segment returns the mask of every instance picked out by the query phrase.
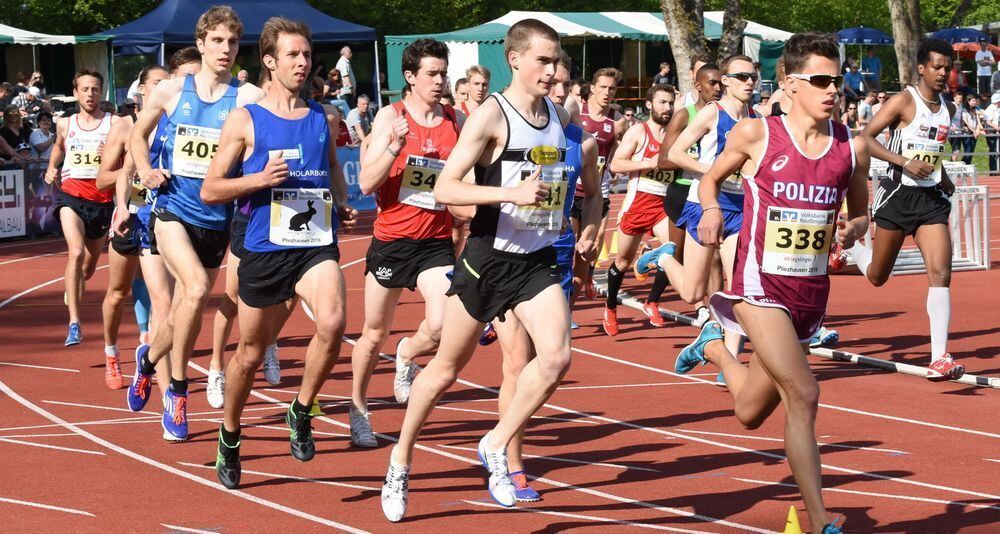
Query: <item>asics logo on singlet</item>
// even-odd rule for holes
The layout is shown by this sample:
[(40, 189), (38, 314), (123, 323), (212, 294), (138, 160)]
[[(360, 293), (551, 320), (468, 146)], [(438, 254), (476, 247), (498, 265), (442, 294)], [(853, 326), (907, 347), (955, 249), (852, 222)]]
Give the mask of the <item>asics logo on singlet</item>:
[(778, 158), (775, 161), (772, 165), (772, 171), (779, 171), (786, 166), (789, 161), (789, 155), (783, 155)]
[(380, 280), (390, 280), (392, 277), (392, 272), (391, 268), (385, 267), (379, 267), (374, 273), (376, 278)]
[(785, 198), (789, 200), (820, 204), (834, 204), (838, 203), (838, 189), (834, 187), (815, 185), (805, 185), (800, 183), (775, 181), (773, 188), (775, 198)]

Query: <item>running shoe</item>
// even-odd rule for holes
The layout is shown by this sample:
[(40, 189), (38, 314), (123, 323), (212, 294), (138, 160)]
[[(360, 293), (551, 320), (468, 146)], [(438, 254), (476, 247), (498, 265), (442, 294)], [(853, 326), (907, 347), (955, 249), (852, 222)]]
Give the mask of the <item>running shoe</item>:
[(68, 328), (68, 332), (64, 344), (66, 347), (80, 344), (82, 342), (83, 338), (82, 332), (79, 323), (71, 323)]
[(723, 333), (721, 325), (717, 322), (713, 321), (709, 321), (701, 330), (695, 341), (682, 349), (677, 358), (675, 364), (675, 370), (677, 373), (686, 374), (699, 364), (706, 365), (708, 362), (704, 355), (705, 346), (712, 340), (723, 340)]
[(962, 377), (965, 373), (965, 366), (959, 363), (955, 362), (950, 354), (946, 353), (944, 356), (932, 362), (928, 368), (927, 379), (933, 382), (952, 380), (956, 380)]
[(119, 357), (116, 355), (106, 355), (105, 383), (111, 389), (116, 390), (124, 387), (124, 383), (119, 361)]
[(593, 278), (593, 272), (592, 268), (589, 274), (583, 285), (584, 295), (587, 299), (595, 299), (597, 295), (597, 290)]
[(240, 442), (237, 442), (234, 446), (230, 446), (225, 443), (220, 428), (216, 463), (215, 466), (217, 477), (221, 484), (229, 489), (235, 489), (239, 486), (241, 475), (241, 468), (239, 452)]
[(822, 531), (822, 534), (842, 534), (844, 521), (844, 517), (841, 513), (831, 522), (825, 525)]
[(409, 467), (396, 465), (390, 460), (389, 466), (381, 492), (381, 500), (382, 510), (386, 518), (392, 522), (397, 522), (403, 519), (405, 515), (408, 501), (408, 479)]
[(711, 314), (709, 310), (706, 306), (700, 306), (697, 311), (695, 320), (692, 322), (692, 326), (701, 329), (711, 318)]
[(396, 347), (396, 355), (395, 362), (396, 370), (393, 385), (394, 396), (398, 403), (407, 404), (412, 385), (416, 372), (416, 365), (414, 361), (405, 362), (400, 356), (401, 347), (408, 338), (404, 337), (398, 343)]
[(839, 340), (839, 334), (836, 330), (828, 329), (821, 325), (810, 341), (809, 347), (819, 347), (835, 345)]
[(659, 247), (643, 254), (634, 262), (633, 267), (634, 275), (638, 281), (645, 281), (648, 277), (650, 272), (659, 270), (659, 259), (663, 254), (673, 256), (676, 250), (676, 244), (669, 242)]
[(497, 334), (493, 325), (491, 321), (490, 323), (487, 323), (479, 340), (479, 346), (487, 346), (495, 342), (498, 338)]
[(649, 319), (650, 324), (655, 327), (663, 327), (667, 325), (660, 312), (658, 303), (646, 301), (643, 305), (643, 311)]
[(502, 449), (495, 451), (489, 451), (487, 445), (489, 432), (480, 441), (477, 448), (478, 456), (482, 464), (490, 473), (488, 488), (490, 496), (499, 504), (505, 507), (511, 507), (516, 504), (517, 498), (515, 489), (508, 472), (506, 449)]
[(131, 384), (127, 392), (127, 403), (130, 410), (134, 412), (142, 411), (149, 399), (151, 391), (153, 373), (149, 375), (142, 373), (140, 362), (143, 356), (149, 352), (149, 345), (141, 345), (135, 350), (136, 358), (136, 365), (135, 370)]
[(842, 270), (847, 265), (848, 253), (845, 251), (840, 243), (834, 242), (831, 246), (828, 262), (828, 270), (831, 272), (836, 272)]
[(150, 343), (149, 342), (149, 331), (145, 331), (140, 333), (139, 338), (139, 344), (141, 345)]
[(312, 460), (315, 455), (315, 444), (312, 435), (311, 421), (312, 417), (310, 414), (296, 414), (290, 405), (286, 413), (286, 422), (291, 431), (290, 438), (290, 448), (292, 456), (303, 463)]
[(206, 391), (208, 404), (214, 409), (219, 409), (223, 408), (224, 404), (225, 375), (223, 371), (219, 371), (209, 370)]
[(278, 348), (276, 343), (268, 346), (266, 350), (263, 365), (263, 372), (266, 380), (269, 385), (274, 386), (279, 385), (281, 381), (281, 371), (280, 362), (278, 358)]
[(722, 372), (720, 371), (717, 375), (715, 381), (716, 385), (722, 386), (726, 386), (726, 383), (725, 378)]
[(351, 442), (354, 446), (362, 448), (374, 448), (379, 445), (374, 435), (370, 421), (370, 412), (361, 413), (350, 407), (349, 411)]
[(164, 393), (163, 400), (164, 408), (161, 420), (161, 425), (164, 431), (163, 438), (168, 441), (185, 441), (188, 437), (188, 426), (186, 410), (187, 398), (187, 394), (178, 394), (173, 391), (172, 387), (168, 387)]
[(522, 502), (537, 502), (542, 500), (540, 494), (528, 485), (527, 478), (524, 471), (511, 472), (509, 476), (514, 487), (517, 501)]
[(619, 332), (619, 327), (617, 317), (617, 310), (615, 309), (605, 307), (602, 324), (603, 328), (607, 335), (612, 336), (616, 336)]

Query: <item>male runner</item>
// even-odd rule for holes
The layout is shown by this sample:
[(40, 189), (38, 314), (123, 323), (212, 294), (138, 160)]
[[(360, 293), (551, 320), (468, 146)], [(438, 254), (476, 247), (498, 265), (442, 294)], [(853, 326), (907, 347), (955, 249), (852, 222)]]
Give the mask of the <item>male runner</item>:
[[(468, 244), (456, 264), (439, 350), (413, 384), (398, 444), (392, 450), (382, 496), (383, 512), (390, 521), (399, 521), (405, 516), (409, 470), (417, 436), (437, 401), (451, 386), (472, 355), (484, 324), (512, 309), (530, 335), (537, 355), (520, 373), (515, 394), (497, 426), (480, 441), (478, 449), (483, 464), (490, 472), (488, 488), (492, 497), (504, 507), (516, 504), (516, 491), (509, 478), (505, 452), (508, 443), (551, 394), (570, 365), (569, 307), (559, 285), (558, 269), (552, 244), (560, 233), (566, 199), (565, 138), (563, 128), (570, 118), (547, 98), (561, 51), (557, 32), (537, 19), (525, 19), (511, 26), (505, 38), (505, 54), (513, 74), (511, 85), (501, 94), (493, 94), (469, 120), (434, 189), (435, 201), (450, 205), (477, 205)], [(463, 177), (475, 167), (475, 184), (461, 182)]]
[[(617, 316), (618, 295), (626, 271), (634, 260), (643, 235), (650, 233), (663, 243), (669, 242), (669, 223), (664, 208), (664, 200), (669, 184), (674, 181), (675, 171), (658, 169), (658, 156), (667, 126), (672, 116), (675, 93), (673, 86), (653, 85), (647, 90), (646, 101), (649, 117), (645, 122), (634, 125), (627, 130), (616, 150), (610, 164), (611, 173), (629, 174), (627, 193), (619, 215), (618, 240), (618, 253), (608, 270), (607, 297), (603, 320), (603, 329), (608, 336), (616, 336), (619, 331)], [(657, 304), (667, 284), (666, 272), (659, 271), (642, 309), (654, 327), (666, 326)]]
[(702, 67), (711, 62), (710, 57), (706, 54), (699, 54), (691, 58), (691, 67), (689, 73), (690, 80), (692, 84), (693, 89), (684, 95), (684, 99), (682, 103), (683, 108), (694, 104), (700, 100), (701, 92), (698, 87), (698, 74)]
[(467, 97), (465, 101), (461, 102), (460, 109), (466, 118), (481, 105), (483, 104), (490, 93), (489, 90), (491, 74), (487, 68), (481, 65), (473, 65), (466, 70), (467, 90)]
[[(161, 188), (154, 205), (153, 243), (170, 243), (157, 249), (177, 282), (170, 312), (150, 346), (137, 354), (137, 370), (127, 396), (129, 408), (138, 412), (145, 405), (156, 362), (169, 355), (171, 359), (171, 378), (161, 422), (166, 440), (181, 441), (187, 438), (187, 364), (201, 327), (202, 311), (207, 301), (228, 245), (231, 206), (208, 206), (201, 199), (200, 192), (206, 171), (218, 148), (220, 128), (232, 109), (258, 100), (263, 94), (255, 85), (240, 84), (231, 74), (243, 28), (235, 12), (228, 6), (215, 6), (201, 15), (196, 26), (196, 43), (202, 55), (202, 68), (196, 75), (165, 81), (157, 86), (138, 118), (130, 139), (130, 150), (143, 183), (148, 189)], [(162, 115), (168, 116), (163, 145), (162, 169), (150, 166), (147, 139)]]
[(371, 429), (367, 407), (367, 390), (383, 344), (390, 332), (403, 289), (419, 289), (425, 303), (424, 319), (415, 334), (401, 339), (396, 348), (396, 372), (393, 389), (397, 402), (406, 403), (416, 371), (415, 357), (435, 350), (440, 342), (449, 281), (446, 274), (453, 269), (455, 261), (452, 237), (452, 215), (445, 206), (435, 201), (433, 191), (440, 172), (456, 144), (463, 119), (458, 118), (453, 107), (440, 105), (438, 101), (447, 81), (448, 49), (443, 43), (430, 39), (419, 39), (407, 46), (402, 53), (402, 75), (412, 90), (405, 99), (379, 110), (373, 125), (372, 140), (366, 151), (359, 179), (360, 186), (365, 195), (375, 192), (379, 210), (374, 223), (374, 235), (366, 257), (365, 298), (365, 321), (362, 333), (352, 352), (352, 403), (350, 414), (352, 444), (361, 447), (376, 447), (377, 443)]
[(225, 419), (220, 428), (216, 469), (220, 482), (231, 490), (240, 485), (240, 418), (252, 386), (254, 374), (262, 362), (266, 346), (274, 339), (279, 319), (286, 314), (286, 302), (298, 294), (314, 314), (316, 329), (305, 356), (302, 384), (285, 417), (291, 431), (290, 452), (299, 461), (309, 461), (316, 455), (309, 410), (338, 356), (346, 321), (346, 291), (340, 267), (336, 231), (338, 221), (352, 221), (355, 213), (346, 200), (346, 187), (331, 133), (336, 131), (338, 115), (326, 114), (320, 104), (297, 97), (311, 72), (312, 55), (310, 31), (305, 24), (274, 16), (264, 24), (259, 42), (261, 64), (271, 72), (270, 92), (258, 103), (234, 110), (224, 124), (217, 153), (208, 170), (201, 196), (211, 204), (226, 204), (247, 196), (250, 208), (239, 271), (239, 301), (240, 345), (227, 366)]
[[(742, 121), (731, 130), (725, 150), (700, 180), (699, 195), (704, 211), (697, 233), (707, 247), (716, 247), (724, 241), (725, 214), (720, 206), (722, 183), (742, 168), (747, 194), (736, 269), (731, 292), (714, 294), (711, 299), (713, 311), (727, 330), (749, 335), (755, 349), (748, 366), (741, 364), (724, 346), (719, 322), (707, 322), (697, 340), (679, 353), (675, 369), (684, 374), (707, 360), (720, 367), (735, 402), (735, 415), (747, 429), (757, 429), (781, 402), (785, 409), (785, 451), (808, 511), (812, 533), (839, 534), (840, 528), (828, 522), (821, 492), (821, 464), (814, 430), (820, 389), (807, 361), (808, 342), (824, 317), (829, 292), (828, 261), (833, 238), (849, 247), (867, 228), (867, 177), (869, 159), (865, 139), (852, 139), (846, 127), (831, 120), (837, 87), (841, 82), (838, 46), (832, 34), (795, 34), (785, 45), (786, 93), (794, 103), (788, 116)], [(838, 221), (837, 216), (846, 194), (850, 221)]]
[[(930, 321), (931, 361), (926, 378), (933, 381), (958, 379), (965, 373), (965, 366), (955, 362), (946, 350), (951, 312), (950, 292), (952, 247), (948, 223), (954, 186), (942, 166), (949, 127), (955, 108), (942, 97), (952, 62), (952, 53), (949, 43), (929, 38), (921, 43), (918, 51), (917, 66), (920, 79), (917, 85), (909, 87), (885, 103), (861, 133), (874, 157), (890, 163), (890, 177), (881, 181), (872, 201), (873, 220), (876, 224), (873, 251), (858, 243), (849, 250), (862, 273), (877, 287), (887, 282), (905, 238), (912, 235), (926, 265), (929, 282), (926, 310)], [(888, 147), (882, 145), (874, 138), (887, 128), (891, 131)]]
[(83, 338), (80, 326), (80, 314), (86, 281), (93, 276), (109, 229), (114, 208), (112, 190), (100, 191), (95, 184), (101, 160), (102, 147), (112, 126), (120, 119), (116, 116), (102, 111), (98, 107), (103, 91), (103, 77), (99, 72), (83, 68), (73, 77), (73, 94), (79, 106), (79, 112), (68, 117), (59, 118), (56, 125), (56, 135), (45, 176), (45, 183), (57, 185), (55, 214), (59, 219), (68, 250), (68, 257), (65, 272), (66, 303), (69, 313), (69, 324), (64, 346), (78, 345)]
[(469, 99), (469, 87), (468, 78), (463, 78), (456, 80), (454, 88), (453, 95), (457, 106), (463, 104)]

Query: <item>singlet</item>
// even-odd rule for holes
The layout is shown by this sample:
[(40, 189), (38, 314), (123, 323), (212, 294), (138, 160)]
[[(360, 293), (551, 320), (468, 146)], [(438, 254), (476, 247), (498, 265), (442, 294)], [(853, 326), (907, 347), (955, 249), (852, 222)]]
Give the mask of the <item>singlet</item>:
[[(738, 120), (734, 118), (718, 103), (714, 101), (707, 105), (715, 105), (718, 112), (715, 126), (700, 139), (700, 154), (698, 161), (706, 165), (711, 166), (723, 151), (730, 131), (737, 124)], [(743, 209), (743, 190), (741, 172), (737, 172), (722, 182), (719, 198), (719, 204), (722, 209), (734, 211), (739, 211)], [(691, 187), (688, 193), (688, 201), (698, 203), (698, 186), (701, 176), (696, 173), (691, 173)], [(748, 118), (755, 118), (756, 116), (752, 109), (748, 109)]]
[(941, 181), (941, 169), (946, 150), (946, 143), (950, 127), (951, 117), (944, 97), (939, 94), (940, 108), (936, 113), (931, 111), (916, 88), (910, 86), (905, 89), (910, 92), (915, 105), (914, 119), (905, 127), (892, 130), (887, 147), (889, 151), (902, 155), (906, 159), (919, 159), (932, 165), (935, 169), (927, 179), (916, 178), (904, 173), (899, 165), (889, 164), (889, 177), (907, 186), (922, 187), (933, 187)]
[[(677, 170), (680, 176), (675, 179), (675, 183), (684, 186), (690, 186), (691, 184), (690, 171), (682, 170)], [(701, 154), (701, 141), (699, 138), (693, 145), (687, 149), (687, 155), (694, 159), (699, 159)], [(685, 106), (688, 113), (687, 124), (690, 124), (694, 119), (699, 111), (696, 107), (696, 102)]]
[(461, 110), (466, 117), (468, 117), (471, 113), (468, 109), (466, 102), (462, 102), (460, 105)]
[(409, 130), (405, 144), (391, 166), (388, 177), (376, 191), (378, 211), (374, 226), (374, 236), (381, 241), (389, 241), (401, 239), (451, 239), (452, 216), (445, 206), (437, 203), (434, 198), (433, 189), (439, 174), (458, 139), (458, 125), (453, 107), (442, 105), (442, 120), (438, 126), (430, 128), (417, 123), (405, 108), (402, 101), (391, 104), (397, 115), (406, 118)]
[(111, 127), (112, 114), (106, 112), (97, 127), (91, 130), (83, 129), (78, 122), (79, 114), (69, 116), (65, 142), (65, 156), (61, 173), (61, 191), (75, 197), (98, 203), (112, 202), (114, 198), (114, 188), (102, 191), (97, 189), (96, 180), (101, 160), (98, 151), (101, 145), (105, 142)]
[(827, 149), (815, 159), (804, 155), (791, 134), (783, 117), (763, 118), (766, 138), (765, 151), (753, 176), (745, 176), (746, 198), (744, 212), (745, 222), (740, 233), (732, 286), (733, 294), (773, 300), (791, 309), (807, 311), (825, 311), (830, 287), (827, 269), (830, 247), (835, 235), (835, 223), (856, 165), (856, 158), (848, 129), (844, 125), (828, 121), (831, 134)]
[[(663, 211), (663, 201), (669, 185), (673, 180), (675, 174), (673, 170), (656, 169), (639, 172), (637, 171), (630, 174), (626, 196), (620, 213), (632, 211), (644, 212), (649, 211)], [(657, 160), (661, 146), (653, 134), (647, 122), (643, 122), (643, 141), (636, 148), (630, 158), (633, 161), (642, 161)]]
[(322, 105), (312, 101), (307, 101), (310, 111), (301, 119), (287, 119), (278, 116), (256, 103), (246, 106), (252, 121), (254, 136), (253, 152), (242, 162), (242, 175), (262, 172), (270, 158), (281, 154), (288, 166), (289, 178), (278, 187), (262, 189), (249, 195), (249, 218), (244, 239), (244, 247), (251, 252), (263, 253), (299, 248), (312, 248), (329, 245), (336, 241), (337, 216), (335, 212), (330, 185), (329, 153), (331, 136)]
[[(593, 135), (598, 143), (598, 171), (601, 177), (601, 189), (603, 197), (608, 198), (610, 194), (610, 184), (611, 174), (607, 164), (610, 162), (616, 142), (615, 127), (615, 121), (609, 116), (600, 121), (594, 120), (589, 113), (588, 102), (583, 101), (581, 109), (580, 117), (584, 130)], [(578, 186), (576, 195), (583, 196), (582, 186)]]
[[(567, 191), (575, 191), (580, 177), (582, 173), (584, 163), (582, 146), (584, 130), (579, 126), (570, 122), (564, 128), (564, 132), (566, 139), (566, 156), (565, 163), (567, 183)], [(573, 205), (575, 200), (572, 194), (565, 199), (563, 217), (570, 218)], [(572, 226), (567, 224), (563, 233), (573, 234)]]
[(489, 96), (496, 99), (507, 122), (507, 140), (503, 151), (498, 158), (487, 166), (475, 165), (475, 176), (477, 185), (500, 187), (516, 187), (541, 166), (540, 180), (551, 185), (548, 197), (538, 206), (516, 206), (513, 202), (479, 206), (470, 226), (470, 239), (480, 239), (496, 250), (513, 253), (527, 254), (549, 246), (558, 238), (562, 225), (568, 187), (565, 164), (566, 140), (557, 110), (548, 97), (544, 98), (548, 119), (545, 126), (537, 127), (527, 122), (502, 94), (494, 93)]
[(771, 116), (782, 116), (787, 114), (784, 111), (781, 106), (781, 101), (776, 101), (771, 104)]
[(221, 129), (230, 111), (236, 107), (239, 81), (234, 78), (220, 99), (211, 103), (201, 100), (197, 94), (194, 75), (184, 78), (182, 93), (164, 131), (167, 136), (162, 147), (162, 166), (170, 170), (170, 177), (159, 193), (155, 209), (165, 209), (188, 223), (204, 228), (226, 231), (232, 209), (231, 205), (207, 205), (200, 199), (200, 191), (208, 167), (217, 150)]

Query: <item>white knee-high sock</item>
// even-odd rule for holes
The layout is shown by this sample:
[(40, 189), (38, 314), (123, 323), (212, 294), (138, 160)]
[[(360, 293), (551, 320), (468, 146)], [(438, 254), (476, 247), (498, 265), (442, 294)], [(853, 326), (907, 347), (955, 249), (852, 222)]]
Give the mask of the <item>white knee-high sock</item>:
[(926, 308), (930, 323), (931, 352), (932, 362), (941, 358), (945, 355), (948, 338), (951, 311), (950, 294), (950, 287), (930, 287), (928, 292)]
[(872, 260), (872, 252), (859, 241), (857, 241), (852, 248), (848, 251), (851, 255), (862, 274), (867, 278), (867, 274), (868, 268)]

